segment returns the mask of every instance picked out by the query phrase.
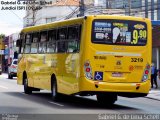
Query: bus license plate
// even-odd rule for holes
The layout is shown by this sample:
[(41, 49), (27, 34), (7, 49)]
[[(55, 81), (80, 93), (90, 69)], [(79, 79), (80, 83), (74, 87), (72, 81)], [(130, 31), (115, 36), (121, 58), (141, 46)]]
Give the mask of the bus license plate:
[(124, 75), (122, 73), (118, 72), (114, 72), (113, 74), (112, 72), (112, 77), (122, 77)]

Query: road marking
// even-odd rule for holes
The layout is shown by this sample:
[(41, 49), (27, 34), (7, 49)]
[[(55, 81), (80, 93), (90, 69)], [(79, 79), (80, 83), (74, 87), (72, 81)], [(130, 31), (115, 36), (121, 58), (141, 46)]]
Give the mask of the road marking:
[(24, 95), (29, 95), (23, 92), (19, 92)]
[(49, 103), (57, 105), (63, 107), (64, 105), (54, 102), (50, 101), (48, 101)]
[(9, 88), (4, 86), (0, 86), (0, 88), (9, 89)]

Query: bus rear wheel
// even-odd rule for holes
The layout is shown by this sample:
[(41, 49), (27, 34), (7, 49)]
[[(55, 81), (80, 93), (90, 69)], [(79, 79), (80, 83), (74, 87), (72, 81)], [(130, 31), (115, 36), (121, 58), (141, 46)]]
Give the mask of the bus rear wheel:
[(31, 94), (32, 92), (32, 88), (28, 86), (28, 80), (26, 76), (24, 79), (24, 93), (27, 94)]
[(60, 93), (58, 93), (57, 88), (57, 84), (56, 80), (53, 80), (52, 83), (51, 88), (51, 92), (52, 98), (54, 101), (58, 101), (60, 97)]
[(108, 106), (112, 106), (115, 102), (116, 100), (117, 102), (117, 94), (111, 93), (100, 93), (98, 94), (97, 95), (97, 100), (101, 105)]

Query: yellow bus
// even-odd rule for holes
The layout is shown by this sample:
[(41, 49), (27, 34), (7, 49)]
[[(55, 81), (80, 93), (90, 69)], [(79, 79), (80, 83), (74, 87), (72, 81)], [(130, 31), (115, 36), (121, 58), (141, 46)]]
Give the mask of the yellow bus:
[(24, 92), (28, 94), (35, 90), (47, 89), (51, 91), (53, 99), (59, 99), (61, 94), (72, 95), (96, 95), (99, 102), (105, 104), (114, 104), (117, 99), (117, 96), (132, 97), (142, 97), (147, 95), (150, 89), (150, 77), (151, 55), (152, 42), (151, 41), (151, 23), (149, 19), (136, 17), (124, 16), (94, 15), (96, 16), (87, 16), (80, 18), (76, 18), (68, 20), (60, 21), (42, 25), (25, 28), (21, 31), (20, 38), (17, 42), (19, 46), (18, 74), (18, 84), (24, 85)]

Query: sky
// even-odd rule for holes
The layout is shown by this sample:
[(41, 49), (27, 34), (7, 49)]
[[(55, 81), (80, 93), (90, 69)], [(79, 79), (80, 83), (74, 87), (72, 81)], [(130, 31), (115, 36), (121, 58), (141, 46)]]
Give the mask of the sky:
[(11, 5), (13, 4), (6, 5), (1, 2), (5, 2), (9, 1), (8, 2), (12, 1), (12, 2), (16, 1), (16, 2), (19, 0), (0, 0), (0, 34), (5, 34), (6, 36), (11, 35), (11, 34), (20, 32), (23, 27), (23, 18), (25, 15), (25, 10), (2, 10), (2, 7), (14, 7), (17, 5)]

